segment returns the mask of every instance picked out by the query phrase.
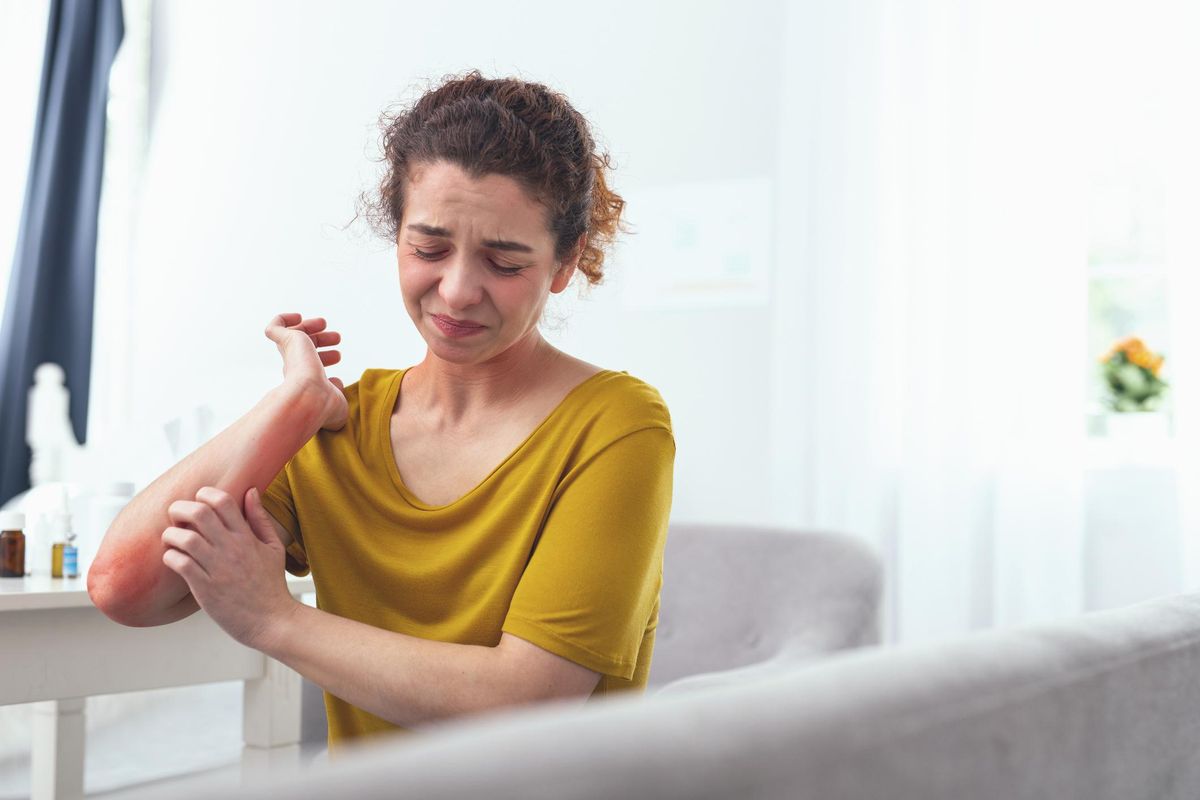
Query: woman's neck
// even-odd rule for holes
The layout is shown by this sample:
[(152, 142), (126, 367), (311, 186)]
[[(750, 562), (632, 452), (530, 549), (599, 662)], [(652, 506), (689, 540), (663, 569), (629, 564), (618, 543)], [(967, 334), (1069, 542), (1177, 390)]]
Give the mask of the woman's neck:
[(503, 353), (487, 362), (476, 364), (459, 364), (446, 361), (428, 351), (423, 361), (408, 370), (403, 379), (403, 401), (410, 409), (426, 415), (437, 428), (458, 428), (471, 421), (491, 417), (517, 405), (532, 393), (554, 367), (567, 356), (545, 341), (535, 329), (526, 340), (516, 343)]

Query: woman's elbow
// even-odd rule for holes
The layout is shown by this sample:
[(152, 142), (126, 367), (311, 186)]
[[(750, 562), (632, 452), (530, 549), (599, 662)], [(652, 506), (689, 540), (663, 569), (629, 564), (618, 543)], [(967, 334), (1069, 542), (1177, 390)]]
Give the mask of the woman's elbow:
[(161, 599), (165, 594), (164, 587), (158, 584), (157, 576), (145, 574), (139, 582), (138, 576), (128, 574), (128, 570), (118, 571), (99, 557), (89, 570), (87, 576), (87, 588), (92, 604), (113, 621), (129, 627), (150, 627), (162, 625), (179, 620), (198, 610), (199, 606), (190, 592), (186, 591), (180, 599), (168, 600), (169, 604), (163, 607)]
[(120, 602), (128, 594), (117, 590), (118, 579), (97, 560), (88, 570), (86, 584), (89, 597), (93, 605), (113, 621), (126, 626), (142, 627), (129, 604)]

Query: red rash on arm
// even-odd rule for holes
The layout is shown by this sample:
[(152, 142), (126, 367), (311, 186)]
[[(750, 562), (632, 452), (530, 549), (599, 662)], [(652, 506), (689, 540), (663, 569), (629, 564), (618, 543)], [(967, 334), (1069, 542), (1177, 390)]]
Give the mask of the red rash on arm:
[(213, 486), (241, 498), (252, 485), (263, 491), (288, 461), (322, 426), (321, 413), (314, 394), (301, 386), (285, 383), (271, 391), (248, 413), (167, 471), (134, 497), (110, 525), (88, 574), (88, 590), (94, 604), (115, 621), (136, 627), (165, 624), (186, 616), (199, 608), (182, 577), (161, 562), (167, 548), (160, 536), (172, 523), (166, 510), (174, 500), (192, 500), (201, 486)]
[(150, 591), (157, 577), (155, 571), (148, 569), (150, 565), (144, 562), (140, 563), (131, 561), (127, 554), (118, 551), (110, 560), (110, 569), (123, 576), (123, 591), (128, 595), (134, 598), (143, 599)]

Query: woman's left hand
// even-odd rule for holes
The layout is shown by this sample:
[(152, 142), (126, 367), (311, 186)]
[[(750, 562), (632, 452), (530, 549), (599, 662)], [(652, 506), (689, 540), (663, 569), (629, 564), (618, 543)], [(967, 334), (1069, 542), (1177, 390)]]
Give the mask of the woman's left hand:
[(287, 589), (285, 574), (285, 551), (256, 489), (252, 487), (245, 496), (245, 515), (237, 501), (225, 491), (207, 486), (197, 490), (195, 501), (176, 500), (168, 508), (168, 515), (174, 525), (163, 531), (162, 540), (167, 546), (162, 562), (186, 581), (199, 605), (233, 638), (246, 646), (263, 650), (278, 625), (291, 614), (298, 602)]

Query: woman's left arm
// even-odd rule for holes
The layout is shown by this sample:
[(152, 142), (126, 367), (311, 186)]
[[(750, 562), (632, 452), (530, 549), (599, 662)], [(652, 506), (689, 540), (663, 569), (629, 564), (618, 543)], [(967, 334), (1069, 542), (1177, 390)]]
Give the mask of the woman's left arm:
[(587, 699), (599, 678), (598, 674), (507, 633), (498, 646), (467, 645), (426, 639), (381, 629), (296, 602), (288, 616), (279, 618), (271, 636), (263, 640), (257, 649), (284, 663), (335, 696), (399, 726), (414, 727), (427, 722), (553, 699)]
[(577, 698), (584, 701), (598, 682), (599, 674), (506, 632), (496, 647), (440, 642), (389, 631), (325, 612), (295, 600), (287, 588), (284, 570), (285, 552), (272, 519), (254, 488), (246, 493), (244, 508), (227, 492), (203, 486), (194, 501), (175, 501), (167, 511), (177, 527), (168, 528), (162, 537), (176, 555), (163, 560), (185, 579), (201, 607), (234, 639), (284, 663), (335, 696), (399, 726), (412, 727), (426, 722), (543, 700)]

